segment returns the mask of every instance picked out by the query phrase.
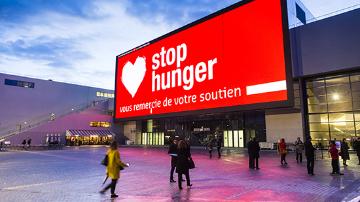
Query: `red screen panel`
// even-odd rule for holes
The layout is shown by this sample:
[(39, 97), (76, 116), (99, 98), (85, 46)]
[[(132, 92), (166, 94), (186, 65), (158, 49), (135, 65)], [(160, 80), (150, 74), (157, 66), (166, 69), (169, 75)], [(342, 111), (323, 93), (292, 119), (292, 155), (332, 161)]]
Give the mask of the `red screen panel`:
[(190, 113), (200, 110), (237, 108), (264, 103), (281, 102), (286, 103), (289, 99), (289, 80), (287, 80), (288, 71), (285, 33), (288, 29), (282, 9), (282, 0), (254, 0), (245, 2), (212, 16), (176, 31), (117, 57), (115, 99), (115, 119), (133, 119), (137, 117), (154, 117), (160, 115), (184, 112)]

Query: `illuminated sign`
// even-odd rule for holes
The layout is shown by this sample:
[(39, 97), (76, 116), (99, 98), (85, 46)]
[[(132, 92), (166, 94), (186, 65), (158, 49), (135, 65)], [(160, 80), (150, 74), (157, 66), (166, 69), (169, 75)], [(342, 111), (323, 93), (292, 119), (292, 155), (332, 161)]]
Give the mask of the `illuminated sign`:
[(174, 113), (183, 114), (198, 112), (216, 112), (265, 107), (289, 105), (291, 92), (287, 90), (291, 88), (290, 60), (287, 41), (288, 31), (286, 8), (286, 2), (281, 0), (245, 0), (231, 6), (127, 52), (117, 56), (116, 65), (115, 116), (119, 120), (128, 120), (140, 117), (155, 117), (166, 116)]

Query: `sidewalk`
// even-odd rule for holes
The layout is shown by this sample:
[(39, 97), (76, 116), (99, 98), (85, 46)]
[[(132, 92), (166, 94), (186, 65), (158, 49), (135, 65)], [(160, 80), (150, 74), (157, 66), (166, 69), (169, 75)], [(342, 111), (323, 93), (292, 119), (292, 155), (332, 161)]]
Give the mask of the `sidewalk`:
[[(346, 169), (341, 166), (344, 176), (333, 176), (329, 174), (331, 172), (330, 159), (315, 160), (315, 177), (307, 176), (306, 162), (297, 165), (294, 154), (290, 153), (287, 159), (289, 164), (287, 167), (280, 166), (280, 157), (274, 151), (261, 151), (260, 170), (249, 170), (246, 151), (226, 154), (221, 159), (215, 158), (209, 159), (205, 150), (193, 150), (193, 158), (197, 167), (190, 172), (193, 188), (179, 191), (176, 183), (169, 183), (170, 160), (166, 150), (159, 148), (155, 149), (145, 148), (123, 147), (119, 149), (123, 161), (130, 163), (130, 167), (123, 171), (116, 190), (120, 197), (114, 201), (288, 201), (359, 201), (360, 191), (360, 168), (354, 155), (351, 155), (351, 161)], [(0, 153), (0, 201), (110, 201), (109, 193), (104, 196), (98, 194), (105, 174), (104, 167), (99, 164), (106, 150), (105, 146), (104, 147), (72, 148), (62, 150), (38, 151), (12, 151)]]

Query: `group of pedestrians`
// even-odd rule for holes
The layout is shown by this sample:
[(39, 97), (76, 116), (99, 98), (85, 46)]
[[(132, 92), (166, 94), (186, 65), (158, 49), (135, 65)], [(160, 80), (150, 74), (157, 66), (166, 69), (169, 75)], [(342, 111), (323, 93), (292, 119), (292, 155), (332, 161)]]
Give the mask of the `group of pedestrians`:
[[(304, 144), (301, 140), (299, 136), (294, 144), (295, 148), (296, 155), (296, 159), (297, 163), (302, 163), (304, 149), (307, 163), (307, 173), (312, 176), (314, 175), (314, 171), (315, 155), (316, 148), (312, 145), (311, 137), (307, 137), (307, 138)], [(338, 149), (335, 141), (331, 141), (329, 147), (328, 151), (332, 160), (332, 174), (344, 175), (340, 171), (340, 164), (339, 159), (341, 155), (343, 162), (343, 166), (348, 166), (346, 161), (350, 160), (349, 150), (349, 146), (345, 138), (340, 144), (340, 150)], [(258, 160), (260, 148), (259, 143), (256, 139), (257, 138), (253, 138), (248, 142), (247, 149), (248, 147), (249, 165), (249, 169), (260, 169)], [(284, 166), (288, 165), (286, 158), (288, 151), (286, 143), (284, 138), (281, 138), (277, 146), (277, 150), (280, 156), (280, 164)], [(360, 137), (353, 143), (353, 147), (356, 152), (359, 162), (358, 164), (360, 165)]]
[(25, 147), (30, 148), (32, 140), (32, 139), (28, 137), (28, 138), (23, 140), (22, 143), (24, 149), (25, 149), (27, 148)]
[(175, 139), (171, 141), (171, 142), (168, 153), (171, 157), (170, 183), (175, 183), (174, 177), (174, 173), (175, 169), (178, 174), (178, 186), (181, 191), (182, 187), (182, 181), (184, 181), (182, 177), (184, 174), (186, 179), (188, 189), (189, 188), (191, 188), (192, 184), (191, 185), (190, 180), (189, 169), (191, 169), (194, 167), (192, 157), (191, 159), (190, 144), (184, 140), (177, 141), (176, 139)]
[[(182, 183), (183, 179), (182, 176), (185, 175), (187, 187), (191, 188), (189, 169), (195, 168), (195, 166), (191, 157), (190, 144), (184, 140), (177, 141), (175, 138), (171, 143), (169, 147), (168, 153), (171, 157), (170, 183), (175, 183), (174, 176), (174, 172), (178, 173), (178, 186), (181, 191), (182, 187)], [(115, 194), (115, 190), (117, 182), (120, 177), (120, 171), (129, 165), (121, 161), (119, 152), (117, 142), (113, 141), (106, 155), (106, 170), (107, 176), (104, 183), (108, 177), (111, 178), (111, 182), (99, 192), (103, 195), (109, 188), (111, 191), (111, 199), (119, 196)], [(311, 137), (308, 137), (304, 144), (301, 140), (299, 136), (294, 144), (296, 153), (296, 159), (297, 163), (302, 163), (302, 156), (304, 149), (307, 162), (307, 171), (309, 175), (314, 175), (314, 170), (315, 150), (316, 150), (311, 141)], [(345, 138), (342, 140), (339, 152), (335, 141), (331, 141), (328, 151), (332, 160), (331, 162), (332, 168), (332, 174), (344, 175), (340, 171), (340, 165), (339, 156), (341, 156), (343, 160), (343, 165), (347, 167), (347, 160), (350, 160), (349, 151), (349, 146)], [(252, 138), (248, 143), (249, 167), (251, 169), (259, 169), (260, 146), (256, 138)], [(278, 142), (278, 152), (281, 157), (280, 161), (281, 165), (287, 165), (286, 157), (287, 153), (287, 147), (284, 137)], [(353, 147), (356, 152), (359, 161), (358, 163), (360, 166), (360, 137), (353, 143)], [(216, 145), (218, 149), (218, 156), (221, 157), (221, 140), (218, 136), (216, 140)], [(212, 155), (209, 147), (210, 159)]]

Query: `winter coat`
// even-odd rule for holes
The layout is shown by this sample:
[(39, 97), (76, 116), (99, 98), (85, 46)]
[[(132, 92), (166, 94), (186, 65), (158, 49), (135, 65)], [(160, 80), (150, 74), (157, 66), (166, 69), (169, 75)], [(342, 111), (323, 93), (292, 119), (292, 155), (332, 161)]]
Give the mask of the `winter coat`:
[(335, 160), (339, 159), (339, 155), (338, 151), (336, 147), (336, 145), (332, 145), (329, 150), (329, 152), (331, 156), (332, 159)]
[(311, 141), (306, 141), (304, 145), (305, 149), (305, 154), (307, 158), (314, 158), (314, 156), (315, 148), (313, 146)]
[(284, 142), (280, 142), (278, 145), (278, 152), (281, 154), (286, 154), (287, 152), (286, 147), (286, 143)]
[(248, 152), (249, 156), (252, 156), (256, 158), (259, 158), (259, 154), (260, 150), (259, 142), (255, 141), (249, 141), (247, 146), (248, 148)]
[(120, 177), (120, 167), (126, 167), (126, 166), (120, 159), (120, 155), (118, 150), (115, 150), (109, 149), (107, 153), (108, 157), (107, 173), (108, 176), (112, 179), (119, 179)]
[(358, 157), (359, 155), (360, 157), (360, 140), (359, 142), (358, 140), (354, 142), (354, 149), (356, 152)]
[(179, 173), (186, 173), (189, 169), (189, 161), (191, 157), (191, 154), (188, 148), (183, 148), (185, 149), (178, 149), (178, 154), (176, 166), (176, 172)]
[(295, 149), (297, 153), (302, 153), (302, 152), (304, 149), (304, 145), (302, 141), (300, 140), (298, 141), (296, 141), (295, 144)]
[(345, 142), (341, 142), (341, 156), (343, 160), (350, 160), (349, 151), (348, 152), (349, 148), (349, 147), (347, 143)]
[(169, 148), (168, 154), (174, 154), (172, 155), (171, 156), (171, 166), (174, 167), (175, 167), (177, 162), (177, 158), (178, 157), (173, 155), (175, 154), (177, 155), (177, 145), (173, 143), (172, 143)]

